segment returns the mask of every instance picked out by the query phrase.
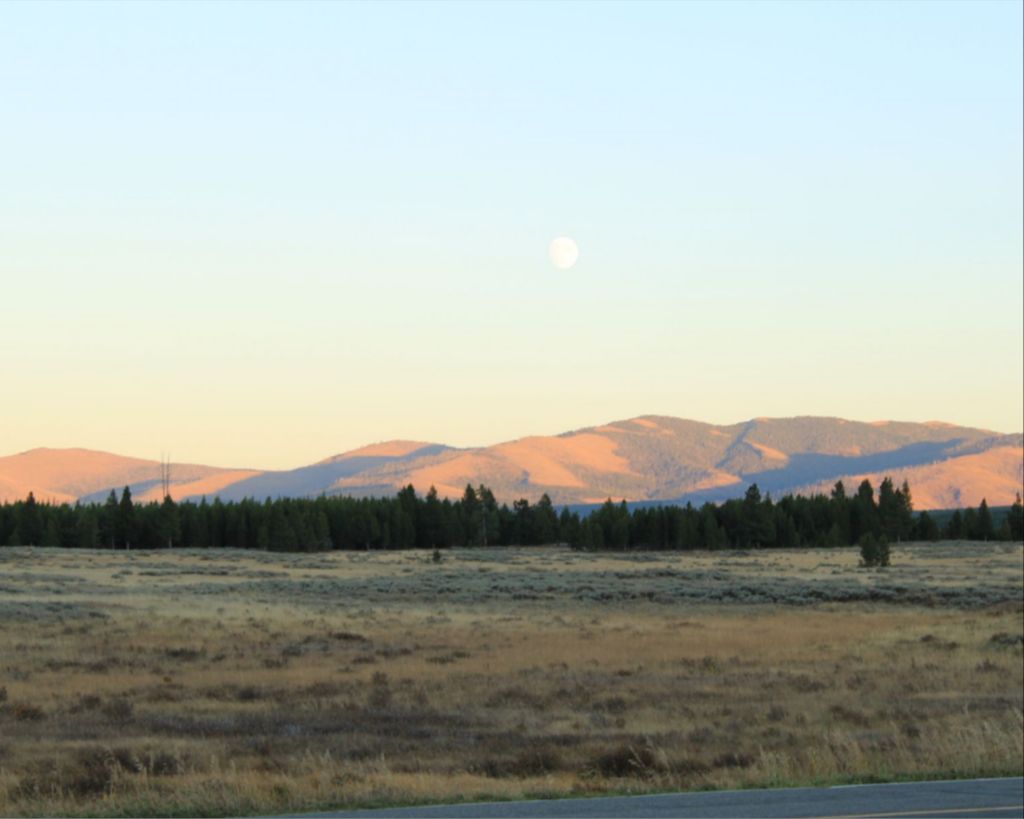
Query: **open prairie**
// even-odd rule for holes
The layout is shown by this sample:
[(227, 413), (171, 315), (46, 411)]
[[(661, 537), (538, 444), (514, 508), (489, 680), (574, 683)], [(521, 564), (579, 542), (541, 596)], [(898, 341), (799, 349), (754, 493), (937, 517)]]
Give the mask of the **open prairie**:
[(136, 552), (0, 549), (0, 813), (7, 815), (232, 815), (405, 802), (852, 781), (900, 777), (1018, 775), (1022, 772), (1022, 671), (1024, 552), (1019, 544), (957, 543), (895, 546), (890, 569), (861, 570), (857, 549), (739, 552), (586, 554), (559, 548), (452, 550), (438, 562), (424, 552), (280, 554), (233, 551)]

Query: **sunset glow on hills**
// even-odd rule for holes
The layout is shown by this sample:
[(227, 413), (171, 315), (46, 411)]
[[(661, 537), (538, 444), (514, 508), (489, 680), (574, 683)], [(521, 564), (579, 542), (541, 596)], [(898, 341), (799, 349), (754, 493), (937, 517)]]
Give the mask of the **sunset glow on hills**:
[[(633, 501), (719, 501), (738, 496), (750, 482), (773, 494), (827, 492), (838, 479), (853, 487), (866, 477), (877, 486), (886, 475), (911, 482), (916, 509), (974, 506), (984, 497), (993, 505), (1009, 504), (1024, 480), (1024, 453), (1021, 436), (935, 423), (861, 423), (832, 418), (755, 419), (747, 423), (720, 427), (676, 418), (645, 416), (552, 436), (532, 436), (481, 448), (459, 449), (421, 442), (396, 440), (375, 443), (287, 472), (173, 464), (171, 494), (174, 499), (304, 496), (343, 494), (356, 496), (392, 494), (410, 483), (421, 495), (434, 487), (441, 496), (459, 498), (467, 484), (490, 486), (501, 501), (536, 500), (546, 492), (556, 504), (596, 503), (608, 497)], [(111, 490), (130, 485), (137, 499), (156, 502), (161, 496), (159, 462), (80, 449), (38, 449), (0, 459), (0, 499), (14, 501), (34, 492), (38, 499), (58, 503), (100, 499)]]

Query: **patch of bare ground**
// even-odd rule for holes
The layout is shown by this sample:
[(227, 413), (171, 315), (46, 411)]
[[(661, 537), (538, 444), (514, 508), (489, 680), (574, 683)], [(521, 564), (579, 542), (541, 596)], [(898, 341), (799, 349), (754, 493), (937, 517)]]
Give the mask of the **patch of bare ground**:
[(730, 553), (588, 555), (553, 548), (455, 551), (438, 564), (425, 553), (280, 555), (236, 552), (132, 553), (0, 549), (0, 815), (241, 815), (421, 801), (791, 784), (907, 776), (1021, 774), (1024, 676), (1024, 553), (1019, 545), (965, 544), (896, 547), (888, 571), (859, 570), (856, 550)]

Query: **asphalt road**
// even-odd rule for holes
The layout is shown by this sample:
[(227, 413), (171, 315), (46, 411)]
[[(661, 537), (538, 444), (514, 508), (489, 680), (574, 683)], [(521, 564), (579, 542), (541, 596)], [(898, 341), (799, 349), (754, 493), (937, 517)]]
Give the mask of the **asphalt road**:
[(928, 817), (979, 819), (983, 817), (1024, 817), (1024, 777), (846, 786), (825, 788), (803, 788), (680, 793), (645, 796), (461, 804), (313, 814), (306, 815), (318, 819), (349, 817), (498, 817), (627, 817), (631, 819), (655, 819), (659, 817), (718, 817), (725, 819), (748, 817)]

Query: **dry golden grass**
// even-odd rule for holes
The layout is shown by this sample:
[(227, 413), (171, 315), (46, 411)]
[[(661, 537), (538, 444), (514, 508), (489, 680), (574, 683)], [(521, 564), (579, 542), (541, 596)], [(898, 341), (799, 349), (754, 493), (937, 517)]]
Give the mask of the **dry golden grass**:
[(281, 555), (233, 552), (121, 553), (0, 548), (0, 815), (237, 815), (404, 802), (809, 783), (903, 777), (1020, 774), (1022, 769), (1022, 660), (1024, 553), (1018, 544), (898, 546), (888, 571), (859, 570), (856, 550), (738, 553), (588, 555), (555, 549), (454, 551), (437, 565), (422, 553)]

